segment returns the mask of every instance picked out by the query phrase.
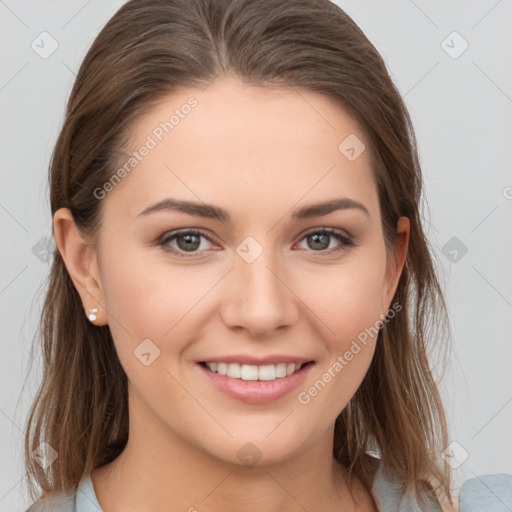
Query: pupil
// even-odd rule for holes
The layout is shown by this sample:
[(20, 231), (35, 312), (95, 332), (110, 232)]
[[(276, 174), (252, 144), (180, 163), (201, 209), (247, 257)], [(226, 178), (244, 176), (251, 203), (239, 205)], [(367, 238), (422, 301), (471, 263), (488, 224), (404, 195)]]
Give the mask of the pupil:
[(324, 234), (312, 234), (314, 235), (310, 235), (310, 239), (313, 239), (314, 243), (317, 243), (320, 238), (324, 238), (324, 243), (320, 242), (320, 247), (315, 247), (318, 249), (324, 249), (329, 246), (328, 239), (330, 235)]
[[(182, 235), (182, 236), (178, 238), (178, 244), (180, 247), (180, 249), (187, 250), (193, 249), (197, 249), (199, 245), (198, 240), (199, 242), (199, 238), (197, 235), (189, 234), (187, 235)], [(186, 243), (182, 244), (181, 245), (180, 240), (186, 240)]]

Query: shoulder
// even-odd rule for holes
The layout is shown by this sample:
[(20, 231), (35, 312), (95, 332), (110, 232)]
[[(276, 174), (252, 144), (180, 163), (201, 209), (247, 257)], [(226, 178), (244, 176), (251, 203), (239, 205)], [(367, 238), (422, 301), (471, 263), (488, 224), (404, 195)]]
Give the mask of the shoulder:
[(459, 512), (478, 512), (484, 510), (487, 512), (503, 512), (512, 510), (512, 474), (502, 473), (479, 475), (465, 480), (460, 489), (459, 496)]
[(434, 493), (429, 490), (424, 497), (423, 505), (421, 504), (416, 495), (400, 478), (387, 467), (382, 460), (378, 458), (373, 459), (368, 459), (372, 469), (373, 475), (373, 480), (371, 490), (378, 512), (420, 512), (427, 509), (432, 512), (444, 512)]
[(51, 492), (45, 495), (30, 506), (25, 512), (101, 512), (102, 509), (97, 500), (94, 490), (90, 475), (84, 475), (78, 484), (76, 491), (67, 493), (56, 491)]
[(28, 508), (25, 512), (75, 512), (75, 501), (76, 493), (69, 493), (69, 494), (57, 492), (52, 492), (40, 498)]
[[(512, 512), (512, 474), (502, 473), (478, 475), (465, 480), (459, 489), (456, 512)], [(394, 476), (387, 471), (382, 461), (374, 459), (370, 461), (374, 471), (374, 478), (372, 488), (372, 493), (377, 503), (379, 512), (384, 512), (400, 510), (421, 510), (414, 496), (407, 496), (404, 488)], [(434, 510), (445, 512), (453, 512), (452, 507), (442, 506), (432, 492), (431, 499)]]

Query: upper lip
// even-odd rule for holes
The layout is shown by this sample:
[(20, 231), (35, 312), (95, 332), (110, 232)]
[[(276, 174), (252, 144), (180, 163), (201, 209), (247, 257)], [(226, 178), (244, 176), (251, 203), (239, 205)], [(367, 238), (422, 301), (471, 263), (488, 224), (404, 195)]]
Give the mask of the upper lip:
[(234, 363), (260, 366), (273, 364), (286, 363), (304, 364), (313, 360), (310, 358), (306, 358), (287, 355), (269, 355), (264, 357), (260, 357), (247, 355), (228, 355), (216, 357), (206, 358), (197, 362), (216, 363)]

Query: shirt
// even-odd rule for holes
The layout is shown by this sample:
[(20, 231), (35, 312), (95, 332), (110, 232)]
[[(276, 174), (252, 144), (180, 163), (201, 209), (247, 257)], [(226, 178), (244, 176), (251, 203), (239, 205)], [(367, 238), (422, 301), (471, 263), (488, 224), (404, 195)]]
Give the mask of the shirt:
[[(512, 474), (503, 473), (481, 475), (467, 479), (462, 485), (459, 494), (459, 512), (510, 512), (512, 508)], [(91, 478), (88, 474), (80, 481), (76, 492), (68, 494), (60, 493), (52, 493), (39, 500), (24, 512), (104, 512), (97, 500)], [(379, 512), (423, 512), (420, 508), (414, 495), (408, 496), (402, 493), (401, 486), (382, 470), (382, 466), (379, 464), (374, 477), (371, 492)], [(442, 512), (440, 507), (432, 499), (433, 505), (432, 511)]]

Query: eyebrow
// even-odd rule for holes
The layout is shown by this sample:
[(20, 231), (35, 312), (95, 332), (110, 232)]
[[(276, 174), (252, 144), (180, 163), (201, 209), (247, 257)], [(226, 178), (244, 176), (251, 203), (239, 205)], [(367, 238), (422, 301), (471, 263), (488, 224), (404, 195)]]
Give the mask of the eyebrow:
[[(172, 210), (182, 212), (191, 215), (214, 219), (225, 222), (231, 222), (231, 217), (229, 212), (217, 206), (204, 203), (167, 198), (143, 210), (137, 217), (164, 210)], [(368, 209), (360, 202), (352, 199), (343, 197), (330, 200), (306, 206), (292, 211), (292, 220), (320, 217), (338, 210), (355, 209), (363, 212), (366, 216), (370, 217)]]

